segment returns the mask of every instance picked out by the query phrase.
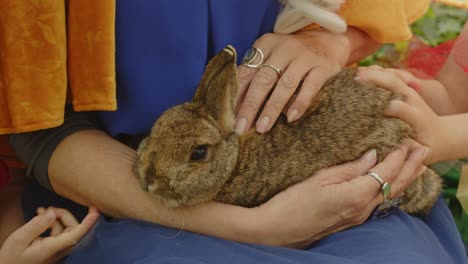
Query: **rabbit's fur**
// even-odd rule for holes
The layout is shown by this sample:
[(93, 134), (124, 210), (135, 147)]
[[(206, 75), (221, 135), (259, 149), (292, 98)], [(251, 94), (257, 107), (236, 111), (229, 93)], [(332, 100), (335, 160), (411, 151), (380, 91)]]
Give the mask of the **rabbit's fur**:
[[(355, 70), (346, 69), (330, 79), (323, 87), (309, 109), (302, 118), (292, 123), (288, 123), (285, 116), (281, 116), (271, 130), (265, 134), (259, 134), (252, 130), (241, 136), (234, 132), (235, 119), (233, 111), (237, 88), (236, 50), (229, 45), (209, 63), (201, 82), (192, 101), (169, 109), (157, 120), (149, 136), (140, 144), (135, 170), (143, 187), (170, 206), (192, 205), (210, 200), (250, 207), (263, 203), (282, 190), (313, 175), (321, 169), (355, 160), (370, 149), (377, 149), (379, 162), (411, 135), (411, 128), (399, 119), (384, 117), (383, 111), (389, 100), (398, 96), (371, 84), (363, 84), (354, 80)], [(401, 208), (410, 213), (427, 214), (440, 193), (442, 184), (441, 178), (429, 169), (406, 190)], [(196, 146), (206, 146), (206, 156), (200, 161), (190, 160), (202, 157), (203, 147)]]

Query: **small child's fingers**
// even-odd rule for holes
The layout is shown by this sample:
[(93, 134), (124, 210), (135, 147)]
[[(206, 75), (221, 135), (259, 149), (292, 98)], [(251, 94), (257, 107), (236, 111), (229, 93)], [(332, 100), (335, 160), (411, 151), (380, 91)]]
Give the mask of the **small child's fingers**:
[(37, 237), (30, 245), (30, 246), (34, 246), (40, 243), (41, 243), (44, 238), (42, 237)]
[(76, 226), (69, 231), (65, 232), (60, 235), (56, 237), (50, 237), (44, 240), (44, 246), (50, 250), (48, 251), (57, 253), (70, 248), (76, 245), (79, 241), (92, 227), (96, 222), (99, 216), (99, 214), (95, 208), (90, 208), (88, 215), (83, 219), (82, 223)]
[(56, 215), (54, 211), (48, 210), (43, 214), (35, 217), (23, 226), (15, 231), (5, 242), (5, 245), (17, 247), (26, 248), (36, 239), (51, 226), (56, 219)]
[(370, 70), (362, 71), (358, 72), (356, 79), (373, 83), (378, 86), (393, 92), (393, 93), (398, 94), (404, 95), (408, 97), (412, 96), (413, 90), (408, 88), (408, 86), (399, 78), (394, 74), (390, 72), (386, 71)]
[(414, 128), (417, 129), (418, 121), (419, 119), (417, 113), (411, 106), (404, 102), (399, 100), (391, 100), (384, 112), (384, 114), (388, 116), (393, 117), (400, 119), (409, 124)]
[(407, 84), (410, 82), (415, 80), (416, 79), (414, 76), (414, 75), (407, 71), (401, 69), (389, 68), (388, 68), (384, 71), (390, 72), (394, 74), (403, 81)]
[(74, 227), (79, 225), (79, 223), (76, 219), (68, 210), (60, 208), (53, 208), (54, 212), (56, 213), (57, 217), (67, 229), (69, 227)]
[(384, 70), (384, 68), (382, 66), (374, 64), (375, 65), (372, 65), (364, 67), (359, 67), (358, 71), (359, 69), (359, 71), (374, 70)]
[(411, 72), (405, 70), (399, 69), (390, 68), (385, 70), (394, 74), (414, 90), (419, 93), (422, 89), (423, 85), (422, 84), (423, 80), (414, 76)]
[[(64, 228), (60, 221), (54, 221), (50, 228), (51, 230), (50, 235), (52, 236), (56, 236), (63, 232)], [(46, 210), (45, 208), (41, 207), (39, 207), (36, 211), (38, 215), (42, 215), (45, 214)], [(53, 207), (49, 207), (52, 209), (53, 209)]]
[(59, 221), (55, 221), (51, 227), (51, 230), (50, 235), (53, 236), (57, 236), (64, 232), (65, 228), (64, 227)]

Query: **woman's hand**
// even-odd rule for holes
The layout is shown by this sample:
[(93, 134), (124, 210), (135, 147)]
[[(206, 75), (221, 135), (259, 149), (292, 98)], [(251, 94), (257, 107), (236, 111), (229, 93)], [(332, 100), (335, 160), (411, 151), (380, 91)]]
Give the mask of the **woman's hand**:
[(272, 66), (283, 71), (281, 75), (271, 67), (265, 66), (255, 69), (243, 65), (239, 66), (239, 98), (237, 104), (238, 108), (236, 124), (236, 132), (242, 134), (250, 128), (260, 109), (259, 117), (256, 123), (256, 130), (261, 133), (269, 131), (283, 110), (287, 112), (288, 122), (295, 121), (303, 115), (310, 105), (314, 97), (327, 79), (339, 72), (347, 62), (351, 51), (349, 40), (344, 35), (318, 30), (313, 30), (290, 35), (274, 34), (266, 34), (255, 42), (254, 47), (261, 49), (265, 57), (263, 64)]
[(392, 187), (390, 198), (398, 196), (426, 169), (422, 162), (428, 149), (414, 142), (410, 144), (406, 144), (390, 154), (380, 163), (375, 166), (376, 160), (375, 151), (370, 151), (358, 160), (323, 170), (308, 179), (285, 190), (260, 207), (251, 209), (255, 216), (250, 222), (253, 233), (257, 232), (259, 237), (266, 239), (260, 243), (302, 248), (326, 236), (362, 223), (368, 218), (377, 205), (383, 202), (380, 185), (373, 177), (365, 175), (368, 171), (376, 172), (384, 181), (391, 183)]
[[(91, 228), (97, 220), (99, 214), (95, 208), (90, 208), (89, 212), (81, 224), (77, 222), (73, 215), (66, 210), (57, 208), (49, 208), (46, 210), (43, 208), (38, 208), (38, 215), (13, 233), (5, 242), (0, 250), (0, 263), (31, 264), (54, 263), (68, 254), (68, 253)], [(50, 228), (51, 232), (49, 237), (42, 238), (40, 235)]]
[[(399, 71), (392, 70), (373, 68), (371, 69), (361, 69), (358, 73), (358, 78), (363, 81), (368, 81), (373, 83), (380, 87), (387, 89), (396, 94), (405, 95), (405, 101), (397, 100), (392, 100), (388, 106), (384, 113), (389, 116), (398, 118), (409, 124), (414, 130), (414, 139), (425, 146), (429, 147), (430, 151), (425, 162), (429, 164), (442, 160), (448, 150), (445, 149), (445, 139), (450, 136), (441, 119), (427, 104), (424, 100), (415, 90), (410, 88), (401, 78), (405, 78)], [(422, 81), (415, 82), (419, 87), (424, 84)]]

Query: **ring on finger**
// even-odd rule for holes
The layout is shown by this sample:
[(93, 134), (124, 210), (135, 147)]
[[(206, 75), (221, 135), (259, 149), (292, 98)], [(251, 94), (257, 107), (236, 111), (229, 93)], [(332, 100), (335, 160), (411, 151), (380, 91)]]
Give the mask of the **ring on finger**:
[(275, 65), (267, 64), (263, 64), (262, 63), (261, 68), (264, 67), (268, 67), (272, 69), (280, 76), (283, 74), (283, 69), (279, 67), (273, 66)]
[(369, 172), (366, 173), (366, 175), (370, 176), (377, 180), (381, 186), (381, 192), (383, 196), (385, 202), (388, 200), (390, 192), (391, 192), (391, 184), (387, 182), (384, 181), (377, 173), (369, 171)]
[[(258, 48), (252, 47), (245, 54), (242, 61), (242, 65), (243, 65), (250, 68), (259, 69), (262, 65), (265, 58), (265, 56), (262, 50)], [(259, 61), (257, 62), (256, 63), (258, 57)]]

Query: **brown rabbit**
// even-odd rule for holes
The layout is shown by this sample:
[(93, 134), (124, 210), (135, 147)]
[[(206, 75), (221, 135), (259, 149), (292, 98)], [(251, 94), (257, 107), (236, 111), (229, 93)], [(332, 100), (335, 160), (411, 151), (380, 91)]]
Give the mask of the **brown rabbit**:
[[(346, 69), (330, 79), (324, 86), (304, 116), (295, 122), (289, 124), (284, 116), (280, 117), (269, 133), (259, 134), (252, 130), (241, 136), (234, 133), (235, 118), (233, 109), (238, 86), (237, 77), (236, 50), (229, 45), (209, 63), (192, 101), (169, 109), (158, 119), (151, 131), (150, 136), (143, 140), (139, 147), (135, 171), (144, 189), (150, 192), (170, 206), (192, 205), (211, 200), (250, 207), (263, 203), (282, 190), (313, 175), (321, 169), (355, 160), (372, 148), (376, 149), (380, 161), (411, 135), (411, 128), (399, 119), (383, 117), (383, 110), (389, 101), (397, 95), (371, 84), (363, 84), (354, 80), (355, 70)], [(428, 212), (440, 194), (442, 183), (441, 178), (429, 169), (406, 190), (401, 208), (410, 213), (423, 214)]]

